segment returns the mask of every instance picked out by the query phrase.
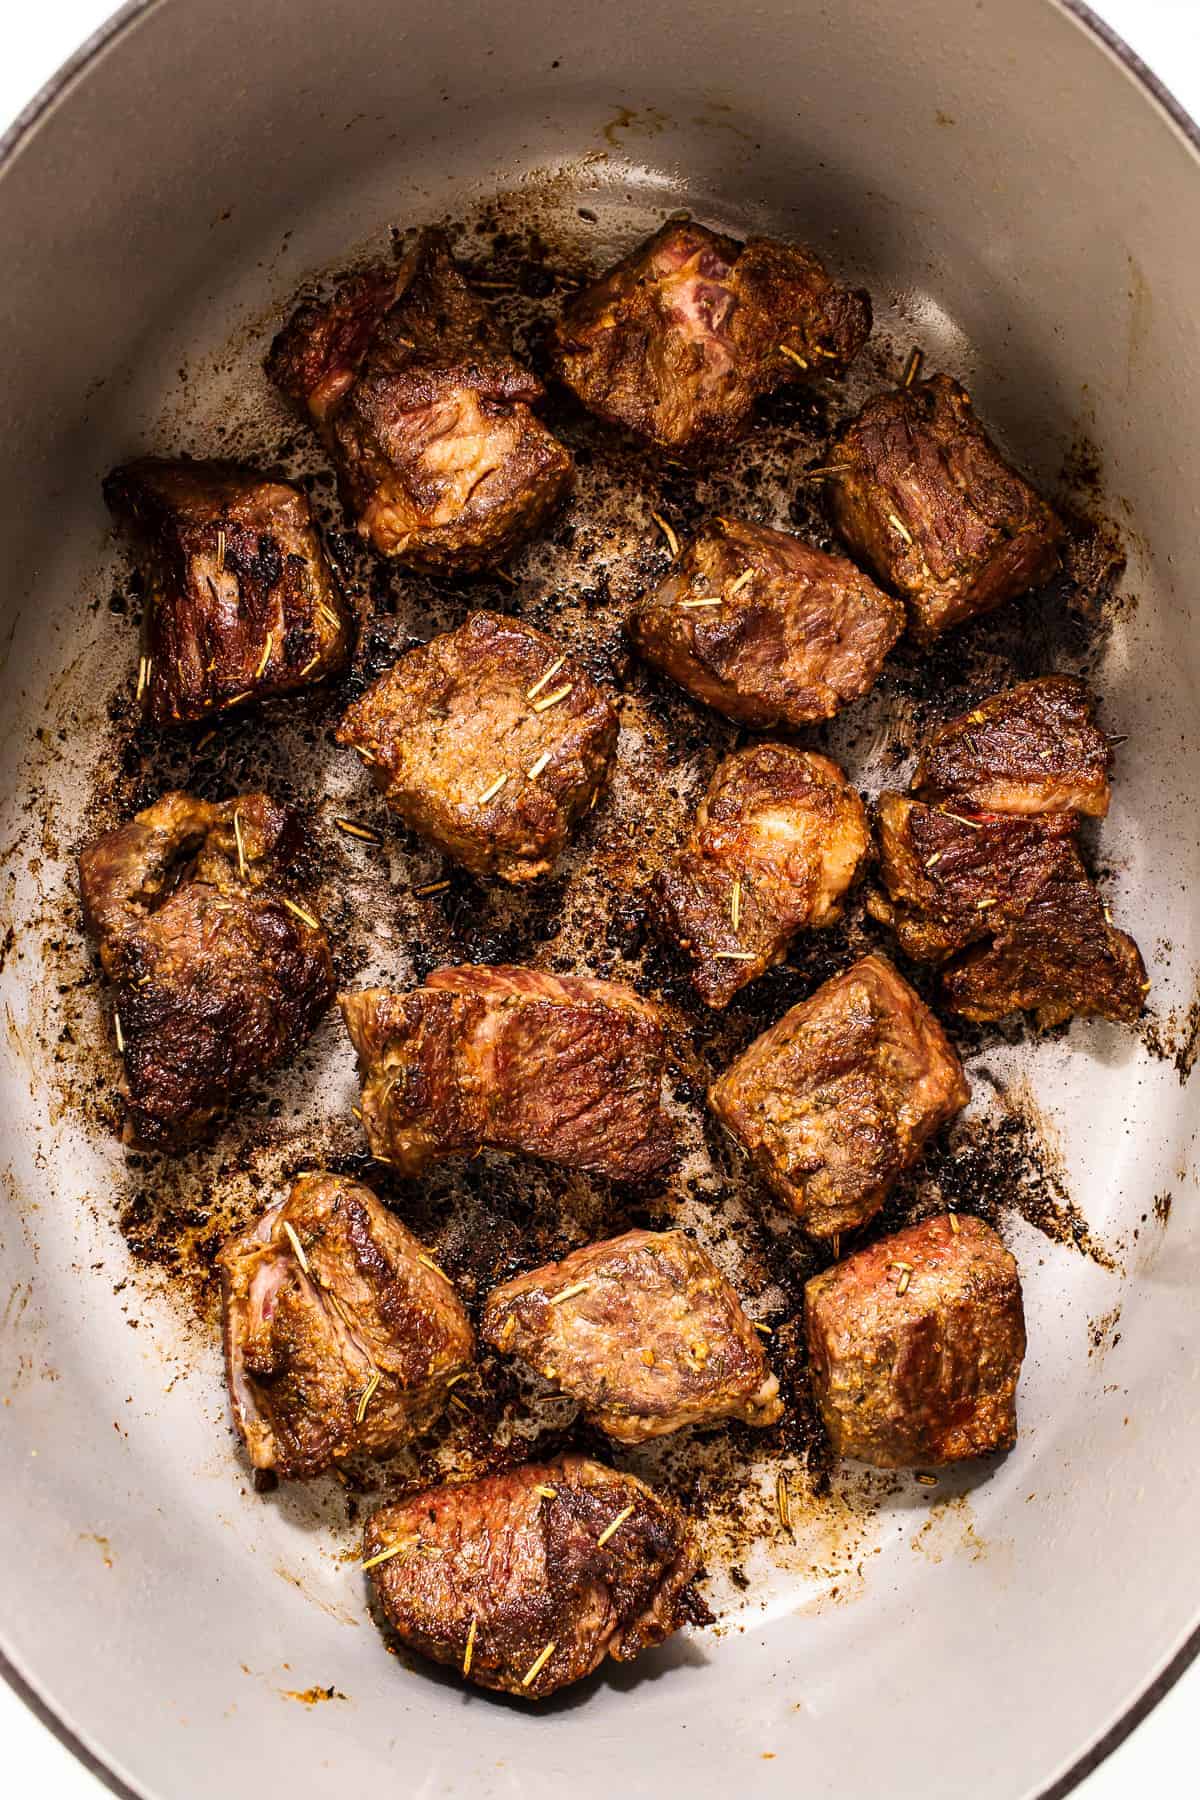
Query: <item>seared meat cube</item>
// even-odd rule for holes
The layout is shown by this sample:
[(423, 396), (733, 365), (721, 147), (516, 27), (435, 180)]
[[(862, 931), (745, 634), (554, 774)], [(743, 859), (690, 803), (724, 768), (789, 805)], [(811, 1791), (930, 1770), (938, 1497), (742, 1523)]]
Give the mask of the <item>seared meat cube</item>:
[(835, 472), (825, 486), (835, 525), (853, 554), (869, 566), (880, 581), (909, 601), (916, 635), (925, 641), (1048, 580), (1058, 567), (1062, 527), (1051, 509), (1001, 457), (977, 420), (966, 391), (950, 377), (940, 375), (874, 398), (838, 435), (828, 459)]
[(483, 1144), (626, 1180), (640, 1180), (664, 1166), (674, 1152), (674, 1131), (661, 1103), (667, 1047), (659, 1012), (622, 984), (576, 976), (558, 976), (520, 967), (466, 966), (435, 971), (421, 988), (402, 995), (375, 990), (341, 996), (342, 1011), (361, 1066), (363, 1123), (372, 1152), (413, 1176), (445, 1157), (474, 1154)]
[(808, 1281), (805, 1293), (806, 1332), (813, 1389), (836, 1453), (885, 1468), (932, 1467), (1011, 1448), (1016, 1440), (1015, 1393), (1026, 1344), (1021, 1288), (1016, 1263), (989, 1225), (974, 1217), (941, 1215), (871, 1245)]
[(234, 1421), (255, 1468), (273, 1470), (283, 1478), (312, 1476), (352, 1454), (391, 1455), (428, 1429), (445, 1408), (451, 1386), (473, 1366), (474, 1334), (456, 1291), (416, 1239), (363, 1185), (336, 1175), (317, 1173), (300, 1177), (285, 1202), (270, 1209), (249, 1229), (228, 1239), (220, 1252), (227, 1375)]
[(616, 746), (619, 721), (610, 698), (543, 633), (502, 615), (478, 611), (457, 628), (404, 655), (346, 714), (336, 737), (365, 756), (392, 809), (412, 828), (473, 872), (520, 884), (547, 874), (565, 847), (572, 826), (595, 799)]
[(904, 953), (918, 960), (941, 961), (973, 945), (982, 945), (945, 969), (942, 986), (954, 1011), (977, 1021), (997, 1020), (1019, 1009), (1034, 1011), (1042, 1027), (1061, 1023), (1074, 1014), (1133, 1020), (1141, 1012), (1148, 983), (1136, 943), (1114, 926), (1078, 851), (1075, 814), (1063, 813), (1036, 818), (986, 813), (946, 812), (893, 793), (880, 796), (880, 862), (886, 893), (869, 896), (869, 911), (894, 929)]
[(266, 364), (269, 377), (297, 404), (308, 409), (339, 472), (343, 495), (362, 535), (382, 554), (432, 572), (459, 572), (494, 566), (534, 532), (568, 492), (574, 474), (571, 455), (529, 410), (545, 396), (542, 382), (514, 359), (501, 331), (467, 287), (440, 232), (427, 231), (397, 269), (377, 268), (344, 282), (330, 301), (302, 305), (274, 343)]
[(1033, 1011), (1040, 1027), (1056, 1026), (1076, 1014), (1132, 1022), (1141, 1013), (1149, 984), (1136, 942), (1113, 926), (1098, 891), (1073, 847), (1047, 873), (1022, 910), (999, 929), (989, 946), (973, 950), (945, 971), (942, 978), (948, 1004), (960, 1015), (975, 1021), (994, 1021), (1020, 1010)]
[(779, 744), (762, 744), (734, 752), (718, 766), (683, 849), (657, 878), (653, 895), (662, 926), (691, 955), (695, 988), (710, 1005), (723, 1008), (738, 990), (783, 958), (796, 931), (830, 925), (841, 916), (840, 900), (853, 882), (871, 846), (864, 806), (835, 763), (820, 755)]
[(904, 609), (845, 558), (824, 553), (793, 535), (739, 521), (716, 518), (709, 520), (630, 619), (629, 630), (639, 653), (699, 699), (732, 719), (759, 729), (783, 723), (794, 726), (828, 718), (869, 691), (904, 627)]
[(173, 792), (87, 847), (79, 859), (85, 925), (98, 942), (103, 970), (116, 987), (118, 1047), (124, 1055), (127, 1139), (145, 1147), (174, 1150), (200, 1137), (227, 1105), (303, 1043), (334, 994), (329, 943), (307, 900), (303, 906), (289, 897), (285, 885), (302, 842), (298, 819), (259, 793), (215, 805)]
[(366, 1523), (363, 1554), (388, 1623), (406, 1645), (484, 1687), (538, 1700), (593, 1672), (607, 1655), (624, 1662), (669, 1637), (685, 1622), (709, 1623), (707, 1608), (688, 1590), (699, 1568), (690, 1525), (678, 1506), (637, 1479), (575, 1454), (471, 1481), (433, 1488), (378, 1509)]
[(634, 1230), (614, 1239), (594, 1244), (503, 1284), (489, 1296), (480, 1328), (485, 1341), (526, 1361), (580, 1404), (589, 1422), (622, 1443), (635, 1444), (693, 1425), (707, 1426), (733, 1417), (758, 1426), (774, 1424), (784, 1411), (761, 1341), (731, 1286), (705, 1251), (684, 1233)]
[(1037, 818), (942, 810), (890, 791), (879, 796), (880, 870), (887, 895), (871, 894), (867, 906), (874, 916), (892, 927), (905, 954), (920, 961), (940, 961), (973, 943), (988, 938), (1024, 911), (1033, 895), (1061, 869), (1081, 869), (1074, 843), (1076, 820), (1070, 813)]
[(1069, 675), (1053, 675), (1025, 682), (991, 697), (936, 732), (923, 753), (913, 783), (914, 792), (954, 800), (961, 797), (990, 812), (1030, 815), (1076, 812), (1102, 817), (1107, 813), (1110, 798), (1109, 775), (1112, 758), (1109, 742), (1094, 723), (1096, 700), (1082, 680)]
[(147, 719), (157, 726), (193, 722), (247, 701), (293, 691), (339, 670), (347, 659), (351, 617), (331, 576), (304, 494), (298, 488), (234, 463), (140, 460), (118, 469), (103, 483), (108, 507), (132, 536), (146, 586), (144, 640), (137, 691)]
[(857, 1228), (875, 1216), (895, 1178), (916, 1163), (927, 1139), (965, 1105), (970, 1093), (958, 1058), (934, 1016), (884, 958), (870, 955), (826, 983), (758, 1038), (713, 1086), (708, 1097), (714, 1113), (746, 1151), (767, 1185), (797, 1214), (810, 1236), (824, 1238)]
[(695, 450), (724, 445), (742, 434), (756, 398), (787, 383), (840, 373), (854, 359), (871, 330), (871, 305), (867, 292), (837, 286), (809, 250), (760, 238), (743, 244), (688, 221), (668, 223), (570, 302), (557, 326), (555, 348), (559, 374), (593, 413), (668, 449)]

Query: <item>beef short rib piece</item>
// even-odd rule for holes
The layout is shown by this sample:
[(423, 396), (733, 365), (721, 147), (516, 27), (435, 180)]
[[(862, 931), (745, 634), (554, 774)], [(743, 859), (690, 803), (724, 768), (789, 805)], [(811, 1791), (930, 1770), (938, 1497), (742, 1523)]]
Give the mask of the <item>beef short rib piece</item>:
[(1048, 580), (1058, 567), (1062, 527), (1051, 509), (1001, 457), (977, 419), (966, 391), (948, 376), (939, 375), (872, 399), (835, 439), (827, 460), (834, 470), (825, 487), (835, 526), (854, 556), (909, 603), (915, 635), (925, 641)]
[(942, 1215), (918, 1223), (855, 1254), (811, 1279), (805, 1289), (806, 1332), (813, 1388), (835, 1452), (883, 1468), (932, 1467), (1011, 1448), (1017, 1439), (1015, 1393), (1026, 1344), (1021, 1288), (1016, 1264), (991, 1227), (975, 1217)]
[(734, 752), (718, 766), (684, 847), (656, 878), (653, 901), (663, 930), (686, 950), (693, 964), (693, 985), (709, 1005), (723, 1008), (737, 991), (783, 959), (796, 931), (830, 925), (841, 916), (841, 899), (852, 884), (871, 847), (864, 805), (835, 763), (823, 756), (781, 744), (761, 744)]
[(315, 1173), (299, 1178), (285, 1202), (270, 1209), (251, 1228), (228, 1239), (220, 1253), (227, 1376), (234, 1421), (254, 1466), (286, 1478), (312, 1476), (354, 1454), (390, 1456), (429, 1428), (445, 1408), (452, 1384), (473, 1366), (475, 1336), (455, 1289), (412, 1234), (363, 1185), (338, 1175)]
[(736, 1294), (707, 1253), (683, 1232), (634, 1230), (612, 1240), (596, 1243), (506, 1283), (490, 1294), (480, 1328), (486, 1342), (526, 1361), (578, 1403), (590, 1423), (622, 1443), (635, 1444), (691, 1426), (708, 1426), (733, 1418), (764, 1427), (782, 1417), (782, 1402), (761, 1341)]
[(145, 586), (145, 609), (138, 693), (146, 718), (156, 726), (192, 723), (249, 701), (294, 691), (338, 671), (346, 662), (351, 631), (350, 614), (334, 582), (304, 495), (298, 488), (235, 463), (143, 460), (118, 468), (103, 483), (110, 510), (131, 537)]
[(988, 939), (1023, 912), (1033, 895), (1059, 871), (1081, 869), (1075, 845), (1076, 818), (1069, 814), (1027, 817), (935, 807), (887, 790), (878, 799), (880, 873), (884, 892), (870, 894), (867, 905), (873, 916), (892, 927), (905, 954), (915, 960), (939, 962), (975, 943)]
[(545, 396), (541, 381), (515, 360), (499, 327), (467, 287), (440, 232), (426, 231), (397, 269), (376, 268), (345, 281), (330, 300), (302, 305), (276, 339), (266, 363), (268, 375), (296, 404), (310, 412), (337, 468), (346, 505), (358, 520), (358, 529), (380, 554), (437, 574), (493, 567), (536, 531), (564, 497), (573, 481), (573, 459), (530, 410)]
[(572, 826), (594, 801), (615, 750), (619, 723), (610, 697), (545, 634), (510, 618), (481, 610), (457, 628), (404, 655), (348, 711), (336, 736), (365, 757), (391, 808), (419, 834), (474, 873), (520, 884), (548, 874), (565, 847)]
[(760, 729), (782, 724), (796, 726), (828, 718), (869, 691), (904, 627), (904, 608), (843, 556), (830, 555), (789, 534), (736, 520), (711, 518), (631, 616), (629, 631), (640, 654), (700, 700), (733, 720)]
[(757, 1039), (711, 1088), (708, 1101), (719, 1120), (743, 1147), (763, 1180), (798, 1216), (809, 1234), (822, 1239), (855, 1229), (874, 1217), (896, 1177), (916, 1163), (927, 1140), (965, 1105), (970, 1094), (958, 1057), (932, 1013), (885, 959), (872, 954), (829, 981)]
[(372, 1152), (412, 1176), (445, 1157), (473, 1154), (485, 1145), (632, 1182), (664, 1167), (674, 1153), (674, 1130), (661, 1102), (667, 1047), (659, 1012), (623, 984), (577, 976), (558, 976), (520, 967), (466, 966), (435, 971), (421, 988), (399, 995), (375, 989), (341, 996), (342, 1012), (360, 1061), (363, 1123)]
[(968, 713), (947, 723), (930, 739), (919, 762), (912, 787), (925, 797), (953, 801), (961, 797), (976, 807), (996, 813), (1035, 815), (1075, 812), (1102, 817), (1109, 811), (1111, 752), (1108, 740), (1095, 724), (1096, 699), (1081, 679), (1067, 675), (1053, 675), (1030, 680), (982, 701)]
[(638, 1480), (577, 1454), (466, 1482), (433, 1488), (378, 1509), (366, 1522), (364, 1553), (386, 1620), (407, 1647), (461, 1672), (476, 1685), (536, 1701), (591, 1673), (608, 1656), (624, 1662), (672, 1635), (684, 1622), (708, 1623), (707, 1608), (688, 1590), (699, 1568), (690, 1526), (679, 1507)]
[(222, 1111), (267, 1071), (296, 1053), (334, 995), (330, 948), (308, 896), (296, 901), (287, 892), (304, 838), (297, 817), (258, 793), (212, 805), (183, 793), (172, 793), (86, 847), (79, 860), (85, 925), (98, 943), (102, 966), (116, 990), (118, 1045), (123, 1046), (128, 1140), (151, 1149), (179, 1149), (203, 1135)]
[(764, 239), (739, 242), (688, 221), (670, 222), (569, 302), (555, 331), (555, 355), (559, 374), (593, 413), (669, 450), (695, 452), (728, 444), (742, 434), (756, 398), (785, 384), (843, 373), (869, 335), (872, 310), (867, 292), (838, 286), (809, 250)]

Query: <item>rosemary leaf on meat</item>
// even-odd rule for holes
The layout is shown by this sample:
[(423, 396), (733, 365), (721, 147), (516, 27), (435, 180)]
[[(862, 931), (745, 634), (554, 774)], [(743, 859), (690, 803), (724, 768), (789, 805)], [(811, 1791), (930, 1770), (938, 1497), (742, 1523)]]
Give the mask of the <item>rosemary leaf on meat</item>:
[(556, 1649), (556, 1641), (551, 1641), (543, 1649), (523, 1677), (521, 1683), (522, 1687), (529, 1687)]
[(285, 896), (280, 896), (283, 906), (310, 928), (315, 931), (320, 929), (319, 921), (297, 903)]
[(303, 1246), (296, 1231), (290, 1222), (285, 1220), (282, 1224), (283, 1231), (290, 1241), (296, 1259), (302, 1271), (307, 1277), (310, 1273), (310, 1266)]
[(498, 777), (484, 790), (476, 798), (476, 804), (481, 805), (487, 804), (499, 794), (508, 782), (509, 776), (506, 771)]
[(559, 703), (573, 691), (574, 682), (568, 682), (554, 692), (539, 699), (532, 704), (534, 713), (540, 713)]
[(597, 1547), (603, 1547), (630, 1516), (634, 1510), (634, 1503), (630, 1503), (609, 1523), (597, 1539)]
[(547, 686), (549, 682), (563, 667), (566, 661), (565, 655), (560, 655), (543, 673), (541, 677), (527, 690), (525, 696), (526, 700), (531, 701)]
[(370, 1402), (381, 1381), (381, 1372), (375, 1368), (366, 1384), (359, 1399), (355, 1417), (355, 1426), (362, 1426)]

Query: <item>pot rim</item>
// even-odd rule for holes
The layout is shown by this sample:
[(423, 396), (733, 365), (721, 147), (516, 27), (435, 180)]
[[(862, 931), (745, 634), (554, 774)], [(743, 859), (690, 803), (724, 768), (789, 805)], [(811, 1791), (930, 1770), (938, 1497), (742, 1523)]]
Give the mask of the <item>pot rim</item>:
[[(12, 164), (43, 117), (98, 58), (164, 0), (127, 0), (59, 67), (0, 136), (0, 179)], [(1196, 1625), (1165, 1666), (1129, 1704), (1113, 1724), (1037, 1796), (1037, 1800), (1064, 1800), (1134, 1732), (1200, 1655), (1200, 1613)], [(1069, 16), (1122, 64), (1178, 130), (1200, 165), (1200, 126), (1161, 79), (1114, 29), (1083, 0), (1046, 0)], [(104, 1786), (121, 1800), (152, 1800), (145, 1792), (134, 1787), (99, 1755), (18, 1669), (0, 1645), (0, 1676), (47, 1730)]]

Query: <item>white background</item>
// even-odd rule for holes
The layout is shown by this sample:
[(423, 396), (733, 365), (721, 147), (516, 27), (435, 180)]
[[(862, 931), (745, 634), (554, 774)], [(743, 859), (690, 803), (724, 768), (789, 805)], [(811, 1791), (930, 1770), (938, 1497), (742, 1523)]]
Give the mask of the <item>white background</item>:
[[(1155, 1788), (1167, 1796), (1196, 1794), (1200, 1788), (1195, 1762), (1197, 1735), (1193, 1708), (1200, 1709), (1200, 1664), (1199, 1660), (1136, 1732), (1078, 1791), (1079, 1800), (1132, 1800)], [(41, 0), (37, 6), (0, 6), (4, 20), (3, 53), (0, 57), (0, 130), (9, 122), (83, 40), (114, 10), (108, 0)], [(1192, 114), (1200, 120), (1200, 0), (1090, 0), (1094, 8), (1152, 68)], [(0, 1792), (36, 1796), (36, 1800), (100, 1800), (106, 1790), (59, 1745), (0, 1680)]]

